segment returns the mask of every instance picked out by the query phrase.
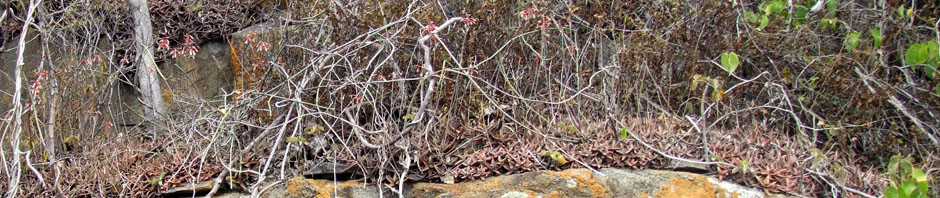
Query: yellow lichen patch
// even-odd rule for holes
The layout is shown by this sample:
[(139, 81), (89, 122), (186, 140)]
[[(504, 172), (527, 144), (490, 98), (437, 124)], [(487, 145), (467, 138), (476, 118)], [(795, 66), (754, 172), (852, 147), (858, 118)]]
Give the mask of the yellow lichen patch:
[(174, 102), (174, 96), (173, 91), (169, 88), (164, 88), (162, 92), (163, 92), (164, 102), (167, 104), (172, 105)]
[(490, 190), (498, 187), (501, 186), (501, 178), (495, 177), (497, 178), (493, 178), (485, 180), (484, 180), (479, 189), (482, 190)]
[[(235, 77), (234, 80), (234, 90), (240, 90), (245, 88), (244, 83), (241, 77), (242, 69), (242, 65), (238, 57), (236, 46), (229, 42), (230, 60), (231, 58), (230, 63)], [(236, 94), (232, 97), (237, 99), (239, 95), (237, 92)]]
[(333, 197), (334, 189), (341, 189), (355, 186), (361, 184), (356, 181), (347, 181), (338, 183), (334, 183), (333, 181), (309, 179), (306, 179), (302, 177), (294, 177), (288, 181), (287, 187), (285, 194), (291, 197), (304, 197), (327, 198)]
[(543, 196), (545, 198), (559, 198), (564, 197), (557, 191), (551, 191), (551, 192)]
[(551, 174), (559, 176), (565, 179), (569, 179), (573, 178), (577, 180), (577, 186), (587, 186), (587, 189), (579, 188), (577, 190), (588, 190), (590, 195), (593, 197), (605, 197), (607, 193), (606, 188), (598, 183), (598, 181), (594, 179), (590, 170), (584, 169), (571, 169), (558, 172), (551, 172)]
[(637, 191), (636, 190), (636, 194), (638, 197), (645, 198), (650, 198), (650, 195), (647, 194), (643, 192)]
[[(711, 198), (724, 198), (727, 193), (725, 190), (714, 185), (706, 178), (701, 176), (694, 176), (690, 178), (681, 178), (679, 177), (670, 179), (668, 184), (657, 191), (654, 197), (659, 198), (677, 198), (688, 197)], [(733, 195), (730, 197), (738, 197)]]

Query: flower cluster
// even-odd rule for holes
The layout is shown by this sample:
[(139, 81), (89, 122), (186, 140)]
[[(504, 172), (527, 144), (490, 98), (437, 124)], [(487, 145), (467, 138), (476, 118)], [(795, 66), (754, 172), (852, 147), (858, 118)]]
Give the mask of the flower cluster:
[(433, 33), (438, 27), (437, 25), (430, 21), (426, 27), (422, 29), (422, 35), (426, 35), (430, 33)]
[[(184, 41), (181, 47), (174, 49), (170, 50), (170, 55), (174, 58), (176, 58), (181, 54), (190, 58), (193, 58), (199, 50), (197, 45), (193, 40), (193, 36), (188, 34), (184, 36)], [(157, 50), (169, 50), (171, 49), (170, 44), (168, 38), (163, 38), (158, 41), (157, 46)]]
[(268, 42), (262, 41), (257, 41), (257, 37), (259, 37), (254, 33), (248, 34), (245, 38), (244, 44), (250, 46), (255, 46), (255, 49), (260, 52), (265, 52), (269, 50), (270, 45)]
[(374, 74), (373, 77), (374, 78), (380, 81), (385, 81), (386, 79), (385, 77), (379, 74)]
[(541, 20), (540, 21), (538, 26), (536, 27), (539, 29), (546, 30), (550, 27), (549, 26), (551, 20), (548, 16), (542, 15), (543, 19)]
[(578, 48), (577, 46), (570, 45), (568, 46), (567, 47), (567, 48), (569, 52), (569, 53), (574, 54), (577, 52)]
[(464, 17), (460, 20), (463, 22), (467, 24), (468, 25), (474, 25), (472, 24), (476, 23), (476, 19), (472, 17)]
[(363, 99), (362, 97), (361, 97), (357, 94), (353, 94), (351, 95), (352, 97), (352, 101), (356, 103), (362, 103)]
[(38, 93), (39, 91), (42, 87), (42, 83), (41, 83), (44, 79), (48, 78), (49, 72), (44, 70), (40, 70), (36, 71), (37, 78), (32, 81), (29, 88), (30, 92), (33, 97), (38, 97)]
[(530, 8), (519, 12), (518, 15), (524, 19), (524, 20), (528, 20), (536, 17), (536, 13), (535, 15), (536, 9), (534, 8)]
[(539, 22), (539, 25), (535, 27), (543, 30), (547, 30), (550, 26), (551, 18), (546, 15), (542, 14), (536, 14), (536, 8), (531, 8), (524, 10), (517, 13), (523, 20), (528, 20), (537, 18), (541, 18)]
[(99, 55), (95, 55), (91, 58), (89, 58), (81, 60), (81, 64), (85, 65), (89, 65), (95, 62), (102, 61), (103, 59), (103, 57)]

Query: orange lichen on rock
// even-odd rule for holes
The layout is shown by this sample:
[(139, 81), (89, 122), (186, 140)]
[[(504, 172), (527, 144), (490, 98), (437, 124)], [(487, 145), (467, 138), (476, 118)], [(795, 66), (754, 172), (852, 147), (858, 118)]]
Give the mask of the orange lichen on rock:
[[(238, 57), (238, 53), (235, 45), (231, 42), (229, 43), (230, 59), (230, 63), (235, 77), (234, 80), (234, 90), (244, 89), (244, 83), (241, 77), (242, 69), (242, 65)], [(232, 97), (237, 99), (239, 95), (238, 92)]]
[[(558, 172), (550, 172), (553, 174), (561, 177), (565, 179), (569, 179), (573, 178), (577, 180), (579, 186), (587, 186), (587, 189), (592, 197), (605, 197), (607, 193), (606, 188), (600, 184), (597, 180), (593, 178), (593, 171), (586, 169), (571, 169)], [(578, 190), (585, 190), (582, 188), (578, 188)]]
[(333, 193), (337, 188), (341, 189), (355, 186), (361, 184), (356, 181), (348, 181), (336, 183), (332, 181), (311, 179), (306, 179), (302, 177), (294, 177), (288, 181), (287, 187), (285, 194), (289, 197), (304, 197), (327, 198), (333, 197)]
[[(668, 184), (660, 189), (655, 193), (654, 197), (659, 198), (678, 198), (689, 197), (712, 198), (726, 198), (728, 194), (724, 189), (716, 186), (706, 178), (701, 176), (694, 176), (690, 178), (684, 178), (678, 177), (670, 179)], [(736, 194), (732, 194), (729, 198), (737, 198)]]

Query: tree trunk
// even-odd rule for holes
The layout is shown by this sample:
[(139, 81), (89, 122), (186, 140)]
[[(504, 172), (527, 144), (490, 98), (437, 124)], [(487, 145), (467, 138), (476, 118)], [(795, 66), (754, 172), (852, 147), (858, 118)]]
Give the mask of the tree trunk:
[(137, 75), (139, 86), (140, 98), (144, 105), (146, 120), (151, 123), (150, 130), (156, 133), (156, 128), (165, 114), (164, 103), (159, 82), (157, 76), (158, 69), (153, 57), (153, 41), (151, 19), (149, 13), (149, 8), (146, 0), (129, 0), (131, 6), (135, 27), (135, 37), (136, 47), (138, 54), (136, 62), (137, 68)]

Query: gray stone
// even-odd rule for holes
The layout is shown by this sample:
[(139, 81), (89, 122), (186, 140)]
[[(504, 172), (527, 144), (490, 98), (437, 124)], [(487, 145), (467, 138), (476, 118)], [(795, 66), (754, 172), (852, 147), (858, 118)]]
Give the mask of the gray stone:
[(230, 64), (231, 60), (231, 56), (228, 44), (220, 41), (211, 41), (201, 45), (198, 52), (192, 57), (179, 56), (175, 59), (170, 59), (160, 64), (170, 91), (173, 101), (166, 101), (169, 103), (191, 99), (204, 99), (208, 100), (215, 99), (223, 94), (232, 90), (233, 84), (234, 73)]

